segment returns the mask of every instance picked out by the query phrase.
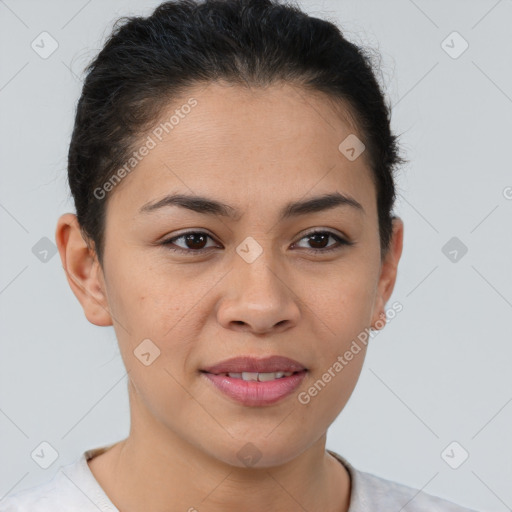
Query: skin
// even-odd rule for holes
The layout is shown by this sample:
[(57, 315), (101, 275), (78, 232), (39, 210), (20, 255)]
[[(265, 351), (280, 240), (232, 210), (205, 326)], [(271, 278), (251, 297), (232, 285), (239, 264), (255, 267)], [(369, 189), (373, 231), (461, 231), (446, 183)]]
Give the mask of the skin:
[[(297, 393), (308, 390), (351, 344), (358, 334), (380, 321), (394, 287), (403, 241), (403, 222), (396, 217), (391, 245), (383, 261), (380, 254), (376, 194), (365, 153), (351, 162), (337, 149), (341, 141), (355, 130), (349, 112), (335, 111), (326, 97), (285, 84), (255, 90), (213, 83), (192, 87), (162, 115), (166, 119), (192, 96), (198, 103), (111, 193), (108, 199), (104, 268), (81, 236), (76, 218), (71, 212), (60, 216), (55, 237), (68, 281), (90, 322), (99, 326), (113, 325), (127, 372), (131, 414), (130, 436), (88, 462), (93, 474), (118, 509), (133, 511), (179, 510), (238, 511), (348, 511), (350, 499), (350, 478), (344, 466), (325, 451), (326, 431), (345, 406), (357, 384), (366, 351), (365, 347), (306, 405), (299, 403)], [(270, 406), (244, 406), (219, 392), (198, 370), (237, 355), (267, 356), (276, 354), (293, 358), (309, 368), (305, 379), (295, 393)], [(171, 192), (200, 194), (229, 204), (243, 212), (239, 219), (209, 216), (174, 206), (144, 215), (137, 210)], [(278, 213), (286, 203), (336, 191), (351, 196), (363, 206), (364, 213), (345, 205), (279, 222)], [(337, 245), (333, 237), (313, 243), (305, 235), (318, 228), (328, 230), (355, 243), (328, 253), (309, 254), (306, 250)], [(202, 256), (176, 254), (160, 242), (190, 230), (207, 232), (212, 238), (174, 241), (176, 246), (191, 251), (206, 248)], [(133, 350), (147, 337), (160, 349), (160, 356), (146, 367), (134, 355)], [(264, 251), (250, 264), (234, 250), (250, 235)], [(262, 455), (255, 466), (246, 466), (236, 455), (250, 441)]]

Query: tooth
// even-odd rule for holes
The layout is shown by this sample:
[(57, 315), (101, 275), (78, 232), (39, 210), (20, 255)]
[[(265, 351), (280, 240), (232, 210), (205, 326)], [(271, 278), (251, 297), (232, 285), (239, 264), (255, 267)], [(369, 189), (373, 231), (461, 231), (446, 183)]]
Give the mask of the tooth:
[(259, 373), (258, 380), (261, 381), (268, 381), (277, 379), (290, 376), (294, 373), (292, 372), (273, 372), (271, 373)]
[(221, 374), (221, 375), (244, 380), (247, 381), (257, 381), (264, 382), (290, 376), (294, 373), (292, 372), (284, 372), (281, 371), (277, 372), (251, 372), (233, 373), (235, 372)]
[(242, 372), (241, 376), (243, 380), (248, 381), (257, 381), (258, 379), (258, 374), (256, 371), (255, 373), (251, 372)]
[(275, 373), (259, 373), (258, 376), (258, 380), (261, 381), (268, 381), (273, 380), (275, 379), (277, 374)]

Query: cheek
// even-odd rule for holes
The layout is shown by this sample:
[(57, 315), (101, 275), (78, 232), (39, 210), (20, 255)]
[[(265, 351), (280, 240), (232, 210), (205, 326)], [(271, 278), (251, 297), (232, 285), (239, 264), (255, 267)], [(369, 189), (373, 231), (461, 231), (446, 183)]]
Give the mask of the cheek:
[(135, 336), (139, 335), (160, 337), (165, 328), (169, 329), (175, 318), (183, 315), (182, 311), (183, 307), (182, 297), (187, 295), (181, 291), (180, 283), (175, 283), (164, 274), (146, 265), (133, 263), (129, 261), (120, 261), (111, 272), (109, 278), (109, 289), (108, 293), (111, 310), (122, 324)]
[[(349, 343), (340, 348), (324, 360), (324, 364), (316, 369), (314, 374), (298, 397), (298, 408), (304, 411), (299, 413), (302, 417), (305, 424), (314, 424), (316, 429), (323, 431), (328, 428), (344, 408), (349, 400), (357, 384), (365, 358), (366, 348), (363, 343), (359, 343), (357, 347)], [(344, 359), (347, 350), (351, 353), (350, 360)]]
[(317, 280), (314, 286), (311, 282), (304, 287), (303, 296), (320, 328), (325, 335), (336, 339), (337, 343), (355, 336), (366, 327), (370, 326), (376, 287), (375, 279), (368, 270), (358, 272), (353, 267), (349, 270), (330, 275), (327, 279), (323, 279), (323, 285)]

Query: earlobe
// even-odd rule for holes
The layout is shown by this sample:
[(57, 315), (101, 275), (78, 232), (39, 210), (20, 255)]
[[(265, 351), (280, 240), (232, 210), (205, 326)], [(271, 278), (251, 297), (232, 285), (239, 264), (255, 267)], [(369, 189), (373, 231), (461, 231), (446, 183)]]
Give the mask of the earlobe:
[(65, 213), (58, 220), (55, 237), (61, 260), (69, 285), (80, 303), (88, 320), (95, 325), (102, 326), (108, 326), (113, 324), (108, 305), (102, 271), (94, 251), (87, 244), (82, 235), (76, 215), (69, 213)]
[(382, 264), (377, 291), (376, 301), (375, 303), (371, 326), (376, 330), (380, 330), (385, 326), (386, 322), (385, 306), (393, 291), (397, 276), (397, 270), (403, 247), (403, 241), (404, 225), (402, 220), (398, 217), (393, 217), (393, 232), (389, 250)]

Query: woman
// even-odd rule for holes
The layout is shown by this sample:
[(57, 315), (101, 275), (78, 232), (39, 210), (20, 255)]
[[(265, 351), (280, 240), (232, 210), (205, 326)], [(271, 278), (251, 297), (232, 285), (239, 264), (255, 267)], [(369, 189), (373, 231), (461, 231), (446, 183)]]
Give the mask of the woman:
[(273, 0), (184, 0), (161, 4), (149, 18), (133, 17), (120, 23), (89, 68), (78, 107), (69, 152), (68, 175), (77, 213), (60, 216), (55, 235), (66, 276), (89, 321), (98, 326), (113, 325), (128, 375), (131, 421), (129, 437), (117, 443), (86, 451), (78, 461), (65, 467), (50, 482), (3, 499), (0, 510), (61, 511), (313, 511), (344, 512), (381, 511), (467, 511), (450, 502), (355, 469), (344, 457), (325, 448), (327, 429), (347, 404), (362, 369), (370, 329), (381, 329), (386, 323), (386, 307), (395, 283), (403, 238), (403, 221), (392, 214), (395, 196), (393, 169), (403, 161), (390, 128), (390, 113), (364, 51), (346, 40), (335, 26)]

